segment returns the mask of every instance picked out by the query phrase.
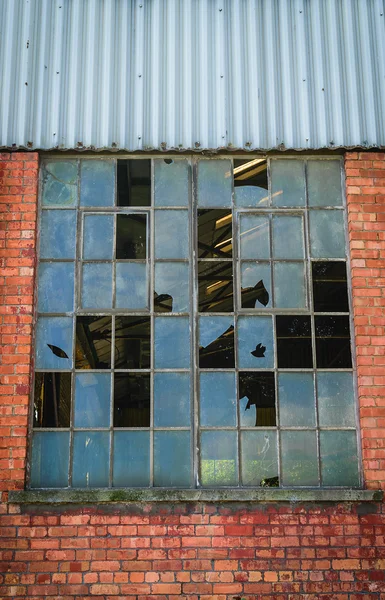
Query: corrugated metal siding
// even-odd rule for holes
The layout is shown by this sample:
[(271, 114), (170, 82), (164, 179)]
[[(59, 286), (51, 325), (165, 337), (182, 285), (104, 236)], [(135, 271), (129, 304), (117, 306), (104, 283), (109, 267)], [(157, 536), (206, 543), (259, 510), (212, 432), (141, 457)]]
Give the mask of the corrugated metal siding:
[(385, 0), (0, 0), (0, 146), (46, 149), (67, 149), (80, 148), (140, 150), (241, 148), (250, 149), (288, 148), (293, 149), (385, 145)]

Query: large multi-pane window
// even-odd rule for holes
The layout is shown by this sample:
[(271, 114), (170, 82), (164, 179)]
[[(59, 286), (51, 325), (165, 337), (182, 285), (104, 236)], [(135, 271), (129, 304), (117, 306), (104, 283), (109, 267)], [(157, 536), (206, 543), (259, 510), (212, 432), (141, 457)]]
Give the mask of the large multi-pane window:
[(359, 486), (359, 482), (346, 244), (341, 161), (337, 158), (161, 158), (45, 158), (42, 167), (35, 365), (30, 487), (49, 487), (279, 487)]

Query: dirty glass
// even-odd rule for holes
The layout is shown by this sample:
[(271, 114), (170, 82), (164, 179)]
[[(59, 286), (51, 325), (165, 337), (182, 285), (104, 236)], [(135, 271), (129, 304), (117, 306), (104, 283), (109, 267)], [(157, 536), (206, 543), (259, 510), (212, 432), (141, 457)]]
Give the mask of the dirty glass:
[(281, 431), (281, 454), (282, 476), (282, 484), (285, 486), (318, 486), (319, 480), (317, 462), (317, 444), (315, 431), (300, 431)]
[(244, 259), (270, 259), (270, 244), (269, 221), (268, 216), (242, 214), (240, 217), (240, 257)]
[(198, 210), (198, 258), (232, 258), (233, 239), (232, 228), (232, 212), (229, 210), (218, 209), (214, 210)]
[(102, 259), (111, 260), (113, 257), (113, 235), (114, 219), (113, 215), (97, 215), (93, 214), (84, 216), (83, 249), (83, 259), (88, 260)]
[(191, 487), (191, 469), (190, 446), (190, 431), (154, 431), (154, 487)]
[(73, 325), (73, 319), (70, 317), (40, 317), (37, 322), (36, 329), (35, 347), (36, 351), (35, 367), (39, 369), (60, 370), (72, 368)]
[[(189, 233), (188, 212), (185, 210), (174, 210), (157, 210), (155, 213), (155, 246), (154, 251), (156, 259), (187, 259), (189, 256)], [(169, 226), (172, 222), (172, 227)]]
[(317, 368), (352, 368), (349, 316), (315, 316), (316, 355)]
[(147, 431), (114, 431), (113, 454), (113, 487), (145, 487), (149, 486), (150, 480), (150, 433)]
[(230, 207), (232, 199), (232, 168), (230, 160), (202, 159), (198, 161), (197, 174), (197, 189), (198, 207), (203, 208)]
[(346, 262), (335, 261), (321, 262), (312, 262), (313, 299), (314, 303), (314, 310), (317, 312), (349, 312), (349, 307), (347, 285)]
[(341, 210), (311, 210), (309, 213), (310, 239), (310, 248), (311, 256), (315, 258), (344, 258), (346, 253), (345, 246), (344, 215)]
[(236, 388), (235, 373), (223, 372), (200, 372), (200, 425), (204, 427), (228, 426), (232, 427), (236, 427)]
[(80, 428), (87, 428), (110, 427), (110, 411), (111, 375), (106, 373), (79, 373), (75, 375), (74, 416), (74, 426)]
[(274, 262), (274, 299), (275, 307), (280, 308), (306, 308), (307, 304), (306, 295), (305, 264), (302, 262)]
[(120, 262), (116, 262), (116, 292), (115, 307), (119, 309), (125, 309), (140, 310), (149, 308), (148, 289), (148, 269), (146, 263)]
[(269, 202), (267, 167), (267, 161), (263, 158), (248, 160), (234, 159), (233, 175), (234, 179), (234, 199), (236, 207), (247, 207), (252, 208), (268, 206)]
[(315, 427), (316, 423), (315, 404), (313, 377), (312, 373), (278, 373), (278, 380), (279, 416), (281, 426), (290, 427)]
[(199, 317), (199, 368), (235, 368), (234, 349), (234, 322), (232, 317), (215, 316), (217, 317)]
[(187, 263), (169, 262), (155, 263), (154, 312), (188, 312), (190, 305), (190, 298), (189, 267)]
[(42, 373), (37, 372), (35, 376), (34, 393), (33, 424), (34, 428), (62, 428), (69, 427), (70, 423), (71, 407), (71, 373), (49, 372)]
[(44, 163), (43, 168), (43, 184), (42, 205), (52, 207), (56, 206), (65, 207), (73, 207), (77, 205), (77, 190), (78, 168), (76, 160), (58, 161), (51, 160)]
[(151, 205), (151, 161), (147, 159), (130, 160), (120, 159), (117, 162), (117, 206), (128, 206), (139, 207)]
[(76, 341), (75, 364), (75, 369), (111, 369), (112, 328), (112, 322), (111, 317), (105, 316), (76, 316)]
[(190, 375), (187, 373), (154, 373), (154, 427), (188, 427), (191, 419), (190, 414), (191, 391), (190, 390), (191, 386)]
[(310, 316), (302, 316), (296, 315), (288, 316), (278, 315), (276, 318), (276, 334), (277, 352), (278, 368), (313, 368), (312, 347), (311, 322)]
[(112, 263), (83, 263), (82, 294), (82, 308), (103, 309), (112, 308)]
[(284, 215), (279, 216), (273, 215), (272, 224), (273, 248), (273, 257), (277, 259), (304, 259), (304, 251), (303, 228), (302, 217), (298, 216), (288, 216)]
[(201, 450), (200, 479), (203, 486), (226, 486), (237, 485), (238, 481), (237, 435), (235, 431), (229, 431), (212, 430), (201, 432), (200, 448)]
[(189, 175), (190, 167), (188, 161), (184, 159), (166, 159), (154, 160), (154, 198), (155, 206), (187, 206), (189, 201), (190, 187)]
[(115, 369), (146, 369), (151, 367), (151, 326), (150, 317), (141, 316), (117, 316), (115, 319)]
[(62, 488), (68, 486), (69, 452), (69, 439), (70, 435), (68, 431), (58, 431), (56, 432), (35, 432), (33, 436), (31, 463), (31, 474), (30, 485), (34, 488)]
[(274, 351), (273, 322), (271, 316), (241, 316), (238, 320), (237, 336), (238, 338), (238, 363), (240, 368), (274, 368)]
[(233, 267), (232, 262), (224, 261), (207, 262), (203, 261), (199, 261), (198, 266), (199, 304), (199, 312), (232, 312), (234, 308), (233, 299)]
[(322, 484), (326, 486), (351, 486), (356, 487), (360, 485), (358, 470), (357, 435), (356, 431), (320, 431), (320, 438), (321, 470)]
[(271, 176), (272, 182), (271, 193), (273, 206), (282, 207), (300, 207), (304, 206), (306, 202), (305, 187), (305, 165), (304, 161), (298, 160), (280, 160), (278, 159), (271, 162)]
[(241, 262), (241, 308), (253, 309), (270, 308), (272, 304), (271, 277), (271, 271), (270, 264), (266, 262)]
[(114, 205), (114, 191), (115, 169), (114, 161), (92, 160), (83, 160), (81, 163), (80, 186), (80, 206), (109, 207)]
[(108, 432), (96, 431), (74, 431), (73, 457), (72, 474), (72, 485), (76, 488), (92, 488), (104, 487), (108, 486), (109, 476), (109, 457), (110, 435)]
[(278, 487), (279, 483), (277, 451), (277, 432), (269, 430), (260, 430), (256, 431), (243, 431), (241, 434), (241, 458), (242, 468), (241, 470), (242, 484), (248, 486), (274, 487)]
[(190, 365), (190, 334), (189, 319), (184, 317), (157, 317), (155, 321), (154, 336), (155, 334), (154, 353), (154, 360), (155, 368), (161, 369), (165, 368), (169, 369), (182, 368), (188, 369)]
[(275, 378), (273, 372), (264, 372), (240, 371), (238, 375), (238, 386), (240, 417), (240, 425), (246, 427), (273, 427), (277, 426), (276, 417), (275, 388)]
[(72, 210), (44, 210), (41, 215), (40, 228), (40, 259), (75, 259), (76, 233), (76, 211)]
[(39, 264), (38, 275), (38, 287), (39, 291), (38, 298), (38, 311), (42, 313), (59, 313), (72, 312), (74, 307), (74, 262), (43, 262)]
[(150, 426), (150, 373), (130, 373), (115, 373), (114, 378), (114, 427), (141, 428)]
[(344, 427), (355, 427), (355, 411), (354, 400), (353, 377), (351, 372), (319, 372), (317, 375), (317, 390), (319, 413), (319, 422), (321, 427), (325, 426)]
[(117, 215), (116, 234), (116, 259), (146, 259), (147, 253), (147, 219), (145, 214), (123, 214)]
[(342, 206), (341, 174), (341, 164), (339, 160), (335, 161), (331, 160), (326, 160), (322, 161), (308, 161), (308, 186), (309, 206)]

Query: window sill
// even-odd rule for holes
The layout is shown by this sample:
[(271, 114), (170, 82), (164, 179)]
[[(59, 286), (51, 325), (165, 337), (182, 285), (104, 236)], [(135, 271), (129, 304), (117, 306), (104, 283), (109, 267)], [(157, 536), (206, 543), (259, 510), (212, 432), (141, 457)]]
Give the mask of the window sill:
[(381, 502), (383, 498), (383, 492), (379, 490), (339, 489), (211, 489), (141, 489), (100, 489), (84, 490), (80, 489), (50, 490), (37, 490), (13, 491), (9, 492), (9, 502), (17, 504), (89, 504), (112, 503), (165, 502), (288, 502), (292, 503), (313, 502)]

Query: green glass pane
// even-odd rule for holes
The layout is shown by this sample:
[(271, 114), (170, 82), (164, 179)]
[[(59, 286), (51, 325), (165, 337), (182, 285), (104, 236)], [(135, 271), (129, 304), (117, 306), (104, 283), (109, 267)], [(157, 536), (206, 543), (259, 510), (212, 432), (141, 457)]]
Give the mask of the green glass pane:
[(320, 431), (320, 438), (321, 469), (322, 481), (323, 486), (359, 486), (357, 446), (357, 435), (355, 431)]
[(317, 444), (315, 431), (300, 431), (281, 431), (281, 458), (282, 484), (285, 486), (319, 486), (317, 460)]
[(238, 481), (237, 439), (237, 435), (236, 431), (222, 431), (212, 430), (201, 432), (201, 452), (200, 481), (203, 486), (226, 486), (237, 485)]
[(355, 427), (355, 411), (353, 381), (353, 374), (348, 372), (317, 372), (317, 390), (318, 400), (319, 422), (320, 426), (347, 427)]

